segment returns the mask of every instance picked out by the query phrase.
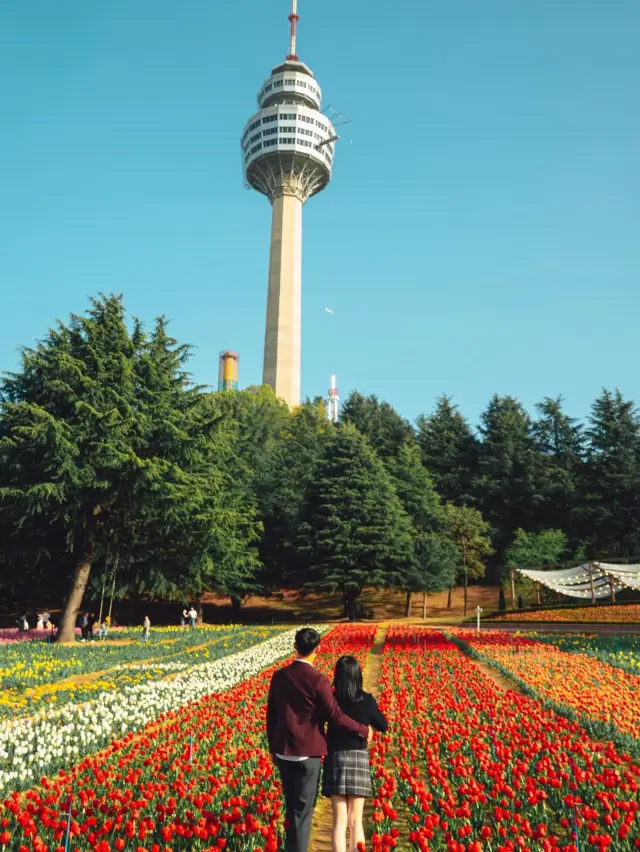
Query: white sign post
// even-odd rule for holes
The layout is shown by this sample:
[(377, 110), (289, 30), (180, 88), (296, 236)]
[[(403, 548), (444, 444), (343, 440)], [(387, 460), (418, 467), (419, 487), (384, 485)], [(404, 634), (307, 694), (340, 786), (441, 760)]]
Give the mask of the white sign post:
[(477, 621), (477, 632), (480, 632), (480, 620), (481, 612), (483, 611), (482, 607), (478, 606), (476, 607)]

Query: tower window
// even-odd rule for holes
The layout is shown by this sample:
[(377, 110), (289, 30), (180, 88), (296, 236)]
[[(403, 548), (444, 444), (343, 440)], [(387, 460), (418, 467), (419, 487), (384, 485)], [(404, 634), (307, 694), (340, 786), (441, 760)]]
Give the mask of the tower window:
[(251, 149), (251, 154), (253, 154), (255, 153), (262, 148), (262, 143), (260, 143), (256, 145)]

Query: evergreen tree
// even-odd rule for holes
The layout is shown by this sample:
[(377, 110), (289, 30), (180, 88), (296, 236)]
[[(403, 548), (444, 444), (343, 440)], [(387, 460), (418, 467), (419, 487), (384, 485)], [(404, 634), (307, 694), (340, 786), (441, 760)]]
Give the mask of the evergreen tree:
[(365, 435), (371, 445), (382, 461), (386, 463), (388, 459), (395, 457), (406, 442), (414, 437), (413, 430), (409, 422), (400, 416), (391, 405), (385, 402), (380, 402), (375, 395), (366, 396), (354, 391), (348, 398), (342, 407), (341, 414), (341, 422), (351, 424), (356, 427), (361, 434)]
[(588, 441), (582, 499), (581, 517), (583, 536), (593, 554), (610, 557), (634, 555), (640, 552), (640, 423), (637, 410), (632, 402), (624, 399), (619, 391), (611, 392), (605, 389), (593, 405), (586, 434)]
[(327, 430), (321, 437), (321, 451), (306, 489), (297, 544), (307, 563), (308, 588), (320, 591), (338, 591), (342, 593), (346, 612), (351, 620), (356, 618), (358, 598), (365, 586), (402, 586), (408, 577), (413, 559), (411, 522), (401, 505), (388, 474), (365, 438), (352, 426), (346, 425), (340, 428)]
[(574, 419), (567, 416), (563, 410), (561, 396), (556, 399), (546, 398), (536, 406), (540, 417), (532, 424), (539, 468), (540, 502), (536, 514), (536, 527), (559, 526), (574, 540), (577, 533), (575, 513), (577, 505), (584, 452), (582, 428)]
[[(239, 391), (227, 391), (211, 395), (211, 405), (222, 415), (229, 441), (227, 449), (223, 452), (224, 466), (230, 478), (227, 488), (231, 498), (226, 506), (230, 511), (235, 507), (239, 514), (238, 521), (224, 524), (231, 534), (233, 530), (239, 539), (229, 541), (227, 552), (234, 555), (233, 565), (226, 559), (227, 568), (216, 580), (213, 587), (218, 593), (230, 596), (233, 606), (237, 609), (248, 595), (264, 591), (269, 588), (280, 553), (277, 547), (273, 548), (271, 530), (274, 495), (278, 493), (277, 480), (280, 473), (279, 454), (292, 420), (288, 408), (266, 385)], [(278, 544), (284, 547), (285, 541), (278, 538)]]
[(531, 529), (535, 522), (535, 513), (540, 501), (536, 479), (538, 464), (531, 420), (518, 401), (511, 396), (501, 397), (495, 395), (482, 415), (480, 430), (482, 441), (479, 454), (478, 473), (474, 486), (482, 515), (491, 526), (497, 562), (501, 560), (505, 549), (517, 528)]
[(217, 428), (217, 418), (202, 410), (200, 393), (189, 385), (183, 366), (189, 351), (167, 336), (164, 320), (159, 320), (149, 339), (137, 321), (129, 334), (121, 298), (94, 299), (89, 312), (53, 329), (42, 343), (23, 352), (22, 370), (2, 381), (0, 430), (0, 513), (20, 520), (12, 529), (12, 538), (18, 542), (33, 525), (63, 531), (67, 559), (51, 552), (49, 559), (59, 587), (70, 581), (58, 636), (60, 641), (73, 641), (76, 621), (95, 563), (115, 551), (122, 569), (118, 582), (123, 592), (137, 590), (161, 594), (191, 582), (199, 574), (210, 576), (218, 510), (224, 506), (223, 477), (209, 443)]
[[(66, 601), (59, 636), (62, 641), (73, 641), (77, 616), (100, 544), (100, 537), (122, 485), (143, 468), (133, 449), (136, 417), (135, 398), (135, 344), (127, 330), (121, 300), (112, 298), (94, 300), (87, 316), (72, 316), (69, 325), (58, 324), (36, 348), (22, 350), (22, 370), (3, 379), (0, 394), (2, 410), (0, 441), (0, 507), (19, 516), (26, 526), (54, 524), (63, 528), (67, 549), (74, 554), (71, 590)], [(13, 533), (20, 536), (20, 526)]]
[(264, 533), (259, 551), (264, 564), (263, 582), (267, 589), (283, 588), (299, 579), (301, 567), (295, 543), (303, 497), (319, 454), (322, 434), (334, 426), (327, 419), (323, 399), (317, 399), (313, 401), (308, 400), (293, 412), (282, 431), (277, 447), (271, 457), (269, 470), (264, 479), (261, 504), (264, 522)]
[(452, 538), (460, 553), (462, 568), (461, 572), (464, 582), (464, 616), (468, 613), (468, 577), (479, 578), (484, 577), (487, 557), (493, 552), (491, 545), (490, 530), (489, 526), (484, 520), (480, 512), (474, 508), (457, 506), (452, 503), (446, 503), (446, 510)]
[(422, 455), (423, 463), (431, 475), (438, 493), (445, 502), (452, 502), (458, 505), (465, 505), (473, 502), (473, 490), (472, 485), (476, 470), (478, 455), (478, 443), (469, 425), (448, 397), (442, 396), (437, 402), (435, 413), (428, 416), (419, 416), (417, 423), (417, 439)]

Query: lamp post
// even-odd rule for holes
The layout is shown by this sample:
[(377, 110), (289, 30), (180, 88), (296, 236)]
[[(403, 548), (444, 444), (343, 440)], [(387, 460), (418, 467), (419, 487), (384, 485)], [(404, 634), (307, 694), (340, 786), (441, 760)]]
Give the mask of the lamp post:
[(478, 605), (476, 608), (477, 620), (477, 632), (480, 632), (480, 619), (483, 608)]

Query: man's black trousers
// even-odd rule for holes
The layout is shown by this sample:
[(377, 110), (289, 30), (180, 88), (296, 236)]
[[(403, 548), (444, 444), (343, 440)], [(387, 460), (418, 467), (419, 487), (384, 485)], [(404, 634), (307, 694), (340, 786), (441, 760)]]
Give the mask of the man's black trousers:
[(281, 778), (285, 802), (286, 827), (286, 837), (285, 852), (307, 852), (310, 836), (313, 812), (318, 790), (318, 785), (321, 766), (321, 757), (311, 757), (301, 761), (288, 761), (276, 758)]

